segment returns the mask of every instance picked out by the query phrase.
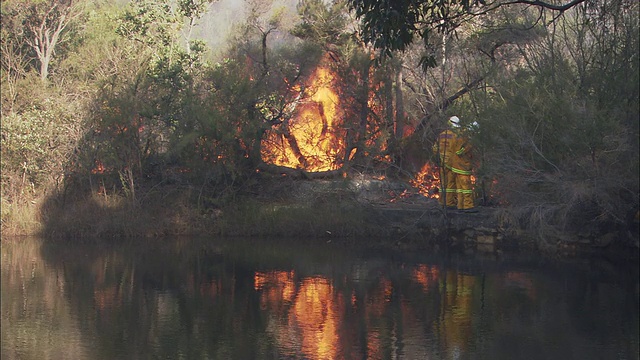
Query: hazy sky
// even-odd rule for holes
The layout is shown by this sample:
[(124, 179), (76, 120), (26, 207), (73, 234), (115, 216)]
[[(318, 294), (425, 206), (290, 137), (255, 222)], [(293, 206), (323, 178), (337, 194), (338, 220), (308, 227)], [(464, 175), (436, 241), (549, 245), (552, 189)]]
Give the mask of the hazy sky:
[(290, 23), (297, 18), (296, 8), (297, 0), (220, 0), (210, 5), (209, 13), (199, 20), (199, 25), (194, 37), (203, 39), (209, 44), (215, 53), (221, 49), (226, 43), (235, 26), (244, 22), (249, 11), (250, 3), (260, 2), (263, 3), (273, 3), (263, 12), (265, 20), (269, 18), (277, 9), (282, 8), (286, 11), (283, 17), (283, 29), (290, 25), (286, 21)]

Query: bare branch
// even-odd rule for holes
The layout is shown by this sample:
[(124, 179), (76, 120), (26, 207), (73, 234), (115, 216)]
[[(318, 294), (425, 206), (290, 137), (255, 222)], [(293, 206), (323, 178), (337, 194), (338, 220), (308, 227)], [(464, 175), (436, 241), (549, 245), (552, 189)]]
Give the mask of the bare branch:
[(499, 6), (517, 4), (522, 4), (540, 7), (545, 8), (551, 10), (563, 12), (577, 5), (586, 1), (587, 0), (574, 0), (568, 3), (560, 5), (551, 4), (543, 1), (535, 0), (513, 0), (515, 1), (510, 1), (499, 5)]

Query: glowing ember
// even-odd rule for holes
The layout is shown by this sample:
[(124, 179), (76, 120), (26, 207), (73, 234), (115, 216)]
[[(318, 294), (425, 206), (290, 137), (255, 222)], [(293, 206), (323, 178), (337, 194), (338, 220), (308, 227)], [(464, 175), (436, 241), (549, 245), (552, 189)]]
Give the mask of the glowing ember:
[(100, 160), (96, 159), (94, 162), (95, 164), (94, 168), (91, 171), (92, 174), (101, 174), (105, 173), (105, 169), (106, 170), (104, 165)]
[(436, 166), (427, 162), (423, 166), (420, 171), (416, 174), (414, 179), (410, 181), (411, 185), (418, 189), (420, 194), (430, 198), (439, 198), (439, 189), (440, 181), (439, 168)]
[(285, 121), (278, 129), (268, 132), (265, 139), (263, 140), (261, 153), (263, 161), (276, 165), (294, 168), (300, 168), (310, 171), (324, 171), (338, 169), (345, 153), (344, 129), (341, 128), (341, 120), (338, 115), (339, 105), (338, 95), (332, 86), (336, 76), (327, 68), (320, 66), (311, 77), (303, 95), (304, 100), (300, 100), (295, 106), (293, 117), (289, 121)]

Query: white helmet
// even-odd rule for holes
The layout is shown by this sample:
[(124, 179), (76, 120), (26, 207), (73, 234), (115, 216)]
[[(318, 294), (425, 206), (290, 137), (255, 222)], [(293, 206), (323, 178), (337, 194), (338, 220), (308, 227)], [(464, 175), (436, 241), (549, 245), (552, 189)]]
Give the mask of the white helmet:
[(452, 127), (456, 128), (460, 127), (460, 120), (457, 116), (453, 116), (449, 118), (449, 123)]

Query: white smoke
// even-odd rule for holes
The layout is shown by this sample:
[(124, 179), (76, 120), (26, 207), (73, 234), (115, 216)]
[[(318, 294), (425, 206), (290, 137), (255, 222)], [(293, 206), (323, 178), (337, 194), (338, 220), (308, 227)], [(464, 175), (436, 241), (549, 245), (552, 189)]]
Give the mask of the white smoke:
[[(245, 23), (249, 14), (250, 0), (220, 0), (211, 4), (208, 11), (202, 18), (198, 20), (198, 25), (194, 32), (195, 38), (204, 40), (212, 50), (214, 56), (224, 51), (232, 35), (237, 31), (239, 26)], [(280, 9), (284, 11), (283, 20), (280, 32), (286, 32), (289, 27), (293, 25), (293, 19), (297, 19), (296, 6), (298, 0), (253, 0), (253, 2), (260, 3), (267, 11), (261, 16), (266, 22), (274, 13)]]

